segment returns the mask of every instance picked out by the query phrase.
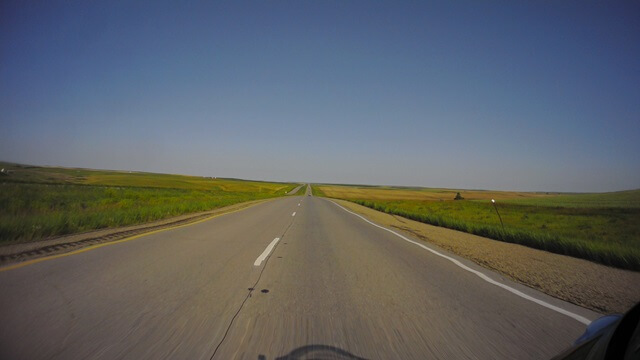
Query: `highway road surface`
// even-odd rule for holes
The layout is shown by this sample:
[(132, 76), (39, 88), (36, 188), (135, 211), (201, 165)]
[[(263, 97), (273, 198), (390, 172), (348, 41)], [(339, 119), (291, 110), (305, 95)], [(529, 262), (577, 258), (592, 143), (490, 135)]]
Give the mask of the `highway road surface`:
[(306, 185), (301, 185), (288, 192), (287, 195), (292, 195), (298, 192), (301, 187)]
[(503, 279), (498, 275), (430, 246), (437, 254), (370, 223), (323, 198), (296, 196), (276, 199), (197, 224), (169, 230), (67, 256), (0, 271), (0, 359), (386, 359), (547, 359), (571, 344), (596, 314)]

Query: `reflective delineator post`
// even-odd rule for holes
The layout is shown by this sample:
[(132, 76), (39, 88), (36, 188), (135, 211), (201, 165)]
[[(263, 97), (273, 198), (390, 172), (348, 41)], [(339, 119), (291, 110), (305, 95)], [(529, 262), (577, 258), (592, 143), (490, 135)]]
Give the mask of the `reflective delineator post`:
[(491, 199), (491, 201), (493, 204), (497, 214), (500, 220), (502, 227), (504, 233), (504, 230), (505, 232), (504, 227), (503, 221), (498, 211), (496, 203), (494, 199)]

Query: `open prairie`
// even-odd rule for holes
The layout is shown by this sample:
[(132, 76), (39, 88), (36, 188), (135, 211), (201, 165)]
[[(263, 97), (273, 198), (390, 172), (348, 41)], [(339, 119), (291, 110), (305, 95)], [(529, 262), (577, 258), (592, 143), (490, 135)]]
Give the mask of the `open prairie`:
[(41, 167), (0, 163), (4, 171), (0, 179), (0, 243), (5, 243), (37, 240), (42, 238), (104, 228), (136, 224), (189, 213), (208, 210), (241, 202), (282, 196), (299, 184), (259, 182), (233, 179), (133, 172)]
[(429, 200), (434, 201), (447, 200), (451, 200), (455, 197), (456, 193), (462, 191), (466, 200), (484, 200), (497, 199), (501, 200), (538, 199), (547, 199), (555, 197), (559, 195), (551, 193), (529, 192), (498, 191), (478, 190), (461, 190), (429, 188), (396, 187), (382, 186), (378, 187), (374, 186), (323, 185), (313, 188), (328, 197), (356, 199), (385, 200)]
[[(470, 190), (433, 189), (320, 185), (313, 188), (314, 194), (351, 201), (384, 212), (401, 216), (429, 224), (441, 226), (503, 241), (516, 243), (561, 254), (582, 258), (626, 269), (640, 270), (640, 190), (609, 193), (587, 194), (533, 193)], [(459, 191), (464, 200), (452, 200)], [(496, 207), (492, 206), (491, 199), (496, 199)]]

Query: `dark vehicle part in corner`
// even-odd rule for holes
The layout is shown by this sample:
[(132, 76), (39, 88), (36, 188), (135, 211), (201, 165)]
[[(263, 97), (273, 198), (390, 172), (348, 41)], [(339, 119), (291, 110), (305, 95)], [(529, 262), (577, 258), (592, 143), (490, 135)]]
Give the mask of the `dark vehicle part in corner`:
[(604, 316), (592, 322), (587, 328), (584, 334), (574, 342), (574, 346), (566, 350), (552, 359), (553, 360), (640, 360), (640, 301), (624, 315), (610, 315)]

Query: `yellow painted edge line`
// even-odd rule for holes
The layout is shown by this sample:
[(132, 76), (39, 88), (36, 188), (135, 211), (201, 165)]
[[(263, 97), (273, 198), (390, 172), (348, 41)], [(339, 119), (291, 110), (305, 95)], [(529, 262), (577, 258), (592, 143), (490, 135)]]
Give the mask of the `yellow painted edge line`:
[(161, 229), (155, 230), (118, 240), (90, 246), (66, 253), (48, 256), (43, 257), (22, 262), (0, 268), (0, 272), (16, 269), (41, 262), (54, 259), (77, 254), (85, 252), (103, 247), (137, 239), (146, 236), (166, 231), (194, 225), (200, 223), (222, 216), (248, 209), (263, 202), (259, 202), (236, 210), (213, 215), (209, 217), (186, 224), (178, 225)]

